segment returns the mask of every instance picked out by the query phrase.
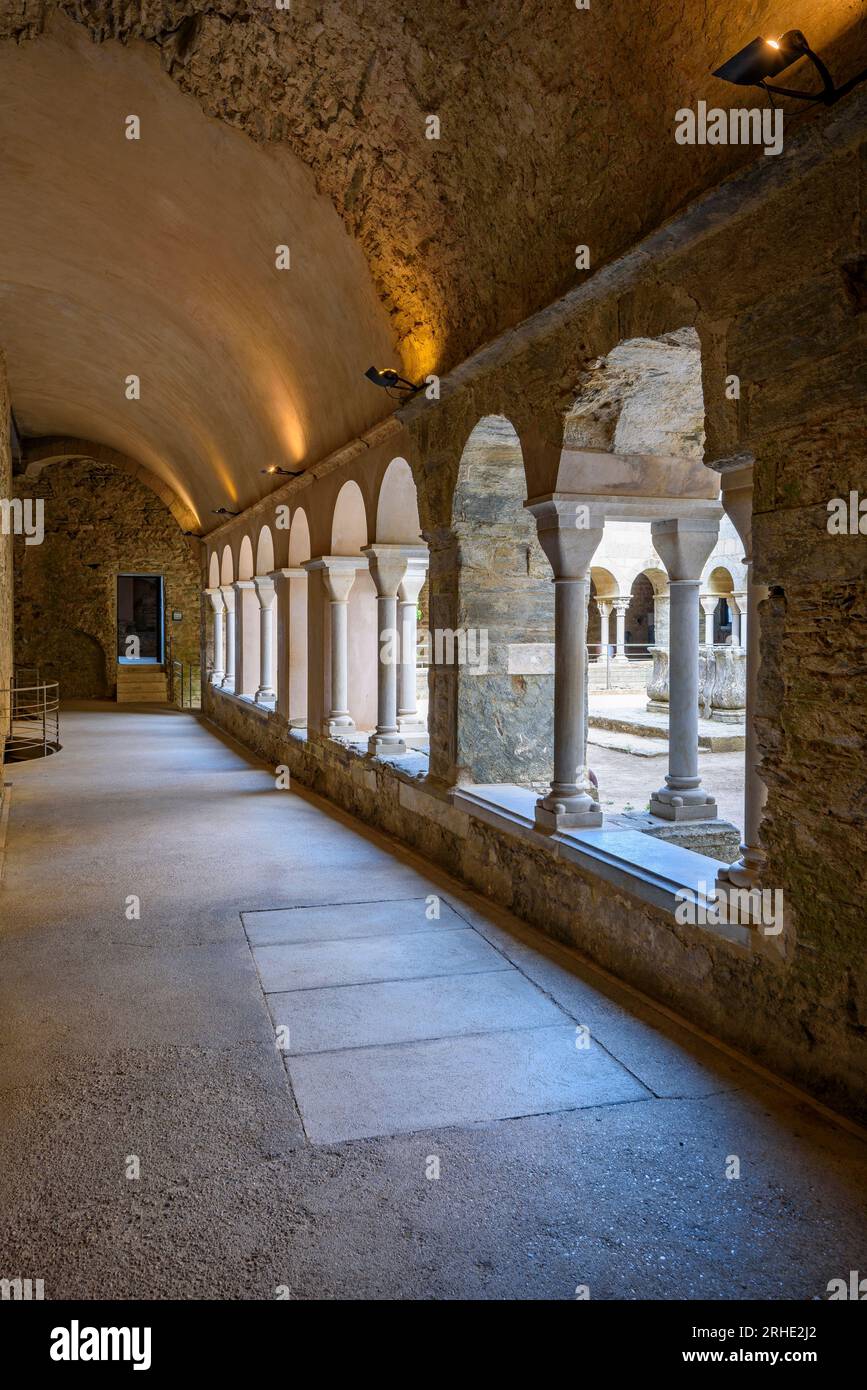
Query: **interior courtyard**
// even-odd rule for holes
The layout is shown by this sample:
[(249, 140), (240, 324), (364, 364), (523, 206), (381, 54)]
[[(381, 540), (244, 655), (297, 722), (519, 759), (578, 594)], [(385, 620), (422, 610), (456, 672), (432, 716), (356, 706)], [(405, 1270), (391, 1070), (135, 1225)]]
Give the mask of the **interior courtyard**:
[[(680, 7), (438, 1), (397, 11), (374, 0), (303, 4), (0, 0), (0, 522), (0, 1284), (4, 1300), (825, 1300), (867, 1262), (867, 971), (864, 905), (867, 804), (867, 86), (813, 102), (723, 80), (713, 70), (760, 33), (792, 51), (778, 81), (810, 88), (803, 34), (841, 83), (867, 65), (867, 28), (857, 0)], [(784, 145), (676, 137), (678, 113), (705, 103), (727, 114), (758, 106), (780, 117)]]

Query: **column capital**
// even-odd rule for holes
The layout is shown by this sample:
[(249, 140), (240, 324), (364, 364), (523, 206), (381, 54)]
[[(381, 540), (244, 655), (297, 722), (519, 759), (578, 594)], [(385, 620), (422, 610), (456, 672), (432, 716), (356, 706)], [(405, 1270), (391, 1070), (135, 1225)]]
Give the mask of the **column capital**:
[(239, 593), (245, 591), (250, 591), (255, 589), (255, 585), (254, 581), (251, 577), (250, 579), (238, 580), (234, 581), (232, 587), (235, 593)]
[(596, 597), (595, 601), (600, 614), (604, 617), (610, 616), (614, 603), (614, 599), (610, 598), (601, 598)]
[(424, 547), (390, 543), (374, 543), (363, 548), (362, 553), (368, 560), (370, 572), (375, 584), (379, 597), (396, 597), (400, 586), (406, 574), (411, 559), (419, 560), (426, 559), (427, 553)]
[(283, 567), (270, 572), (268, 577), (274, 582), (275, 586), (286, 580), (307, 578), (307, 570), (302, 566), (296, 566), (294, 567)]
[(592, 508), (567, 494), (551, 494), (529, 500), (524, 506), (535, 516), (539, 541), (552, 567), (555, 580), (585, 578), (589, 569), (591, 560), (603, 537), (604, 515), (601, 509)]
[(270, 574), (254, 576), (254, 585), (262, 608), (269, 608), (274, 599), (276, 592), (274, 581)]
[(751, 533), (755, 458), (752, 454), (745, 453), (716, 461), (707, 465), (719, 473), (721, 478), (721, 503), (726, 514), (732, 522), (744, 547), (744, 560), (748, 563), (752, 556), (752, 537)]
[(626, 614), (631, 602), (631, 597), (625, 597), (621, 596), (610, 600), (615, 610), (619, 614)]
[(220, 591), (222, 595), (226, 609), (231, 612), (234, 611), (235, 597), (235, 590), (232, 584), (220, 586)]
[(700, 604), (705, 615), (711, 615), (716, 609), (720, 597), (729, 597), (713, 594), (700, 594), (699, 598)]
[(225, 606), (225, 601), (222, 589), (218, 587), (206, 588), (204, 592), (209, 598), (215, 613), (221, 612)]
[(717, 517), (683, 517), (651, 521), (651, 537), (654, 548), (664, 564), (669, 576), (670, 584), (688, 581), (699, 582), (705, 564), (718, 541), (720, 508)]
[(746, 613), (747, 599), (747, 595), (746, 591), (734, 591), (726, 596), (728, 603), (740, 614)]

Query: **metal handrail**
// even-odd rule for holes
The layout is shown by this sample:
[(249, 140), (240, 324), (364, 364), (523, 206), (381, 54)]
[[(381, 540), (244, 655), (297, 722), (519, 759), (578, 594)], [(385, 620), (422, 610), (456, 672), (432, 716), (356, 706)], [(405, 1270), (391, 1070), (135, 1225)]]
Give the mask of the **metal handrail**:
[(172, 677), (172, 702), (178, 709), (201, 709), (201, 681), (200, 666), (196, 663), (185, 663), (180, 660), (173, 659), (171, 663)]
[(59, 682), (43, 682), (33, 685), (16, 685), (14, 677), (9, 686), (8, 720), (5, 739), (5, 756), (9, 761), (48, 756), (60, 750), (59, 727)]

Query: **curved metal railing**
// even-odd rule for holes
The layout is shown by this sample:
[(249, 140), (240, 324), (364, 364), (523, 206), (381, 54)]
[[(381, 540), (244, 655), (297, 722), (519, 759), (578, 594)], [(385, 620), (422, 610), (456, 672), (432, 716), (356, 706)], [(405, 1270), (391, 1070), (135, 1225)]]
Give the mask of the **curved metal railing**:
[(48, 756), (60, 750), (59, 725), (59, 683), (55, 681), (24, 685), (16, 684), (14, 680), (10, 682), (8, 694), (8, 717), (5, 745), (5, 757), (7, 761), (19, 761)]

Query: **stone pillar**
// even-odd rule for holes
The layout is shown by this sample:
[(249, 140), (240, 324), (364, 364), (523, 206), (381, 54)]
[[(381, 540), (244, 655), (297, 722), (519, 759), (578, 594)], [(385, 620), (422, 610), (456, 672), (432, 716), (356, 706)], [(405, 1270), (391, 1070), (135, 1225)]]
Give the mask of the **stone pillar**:
[(257, 688), (259, 673), (259, 606), (256, 595), (253, 578), (245, 580), (236, 580), (233, 586), (235, 597), (235, 614), (234, 635), (235, 649), (234, 694), (253, 699)]
[(566, 498), (547, 497), (527, 504), (536, 519), (540, 543), (553, 569), (555, 590), (554, 768), (550, 792), (536, 803), (536, 827), (547, 832), (601, 825), (603, 817), (593, 797), (584, 757), (587, 663), (586, 633), (590, 562), (604, 535), (601, 515), (593, 526), (585, 526), (586, 509)]
[(226, 612), (225, 627), (225, 674), (221, 684), (224, 689), (234, 690), (235, 662), (235, 593), (232, 585), (225, 585), (220, 588)]
[(626, 614), (630, 604), (630, 598), (619, 597), (612, 602), (616, 613), (616, 653), (613, 659), (614, 663), (622, 665), (627, 663), (628, 659), (625, 649), (625, 622)]
[(254, 582), (260, 606), (260, 661), (259, 684), (255, 694), (256, 703), (269, 704), (276, 700), (274, 668), (275, 602), (276, 593), (273, 579), (269, 576), (255, 576)]
[(275, 569), (270, 575), (275, 585), (276, 599), (276, 712), (294, 727), (305, 727), (307, 720), (307, 692), (308, 670), (307, 637), (307, 596), (308, 578), (306, 570), (300, 567)]
[(700, 595), (700, 603), (704, 616), (704, 643), (708, 646), (714, 646), (714, 614), (719, 600), (717, 595)]
[(746, 644), (746, 617), (747, 595), (744, 591), (735, 592), (728, 596), (729, 607), (732, 615), (732, 645), (744, 648)]
[(330, 635), (329, 683), (325, 695), (321, 732), (330, 737), (351, 737), (356, 725), (349, 711), (349, 693), (348, 689), (349, 661), (348, 601), (359, 567), (366, 567), (367, 560), (360, 556), (321, 556), (304, 563), (304, 568), (308, 573), (321, 570), (324, 594), (327, 605)]
[(597, 605), (600, 615), (601, 624), (600, 635), (600, 643), (601, 647), (600, 660), (607, 661), (609, 655), (608, 650), (610, 643), (609, 632), (610, 616), (613, 604), (611, 599), (597, 599)]
[(654, 646), (667, 648), (669, 639), (669, 618), (670, 596), (668, 591), (662, 594), (654, 594)]
[(426, 734), (426, 724), (419, 718), (417, 705), (416, 674), (418, 638), (417, 623), (418, 599), (428, 569), (429, 559), (426, 551), (422, 556), (409, 559), (406, 571), (398, 589), (398, 625), (400, 637), (400, 662), (398, 674), (398, 727), (402, 733), (416, 736)]
[(652, 522), (651, 532), (653, 544), (670, 577), (669, 769), (664, 786), (652, 794), (650, 800), (650, 812), (671, 821), (715, 819), (718, 815), (715, 800), (702, 787), (698, 770), (699, 622), (698, 592), (702, 570), (717, 541), (719, 527), (717, 519), (690, 518)]
[(744, 824), (740, 859), (719, 871), (718, 880), (722, 885), (748, 888), (760, 888), (767, 858), (760, 844), (761, 824), (767, 797), (767, 789), (758, 774), (759, 752), (756, 726), (760, 663), (760, 635), (759, 606), (768, 599), (768, 586), (753, 583), (752, 544), (753, 458), (745, 455), (718, 462), (712, 466), (722, 475), (722, 504), (743, 543), (747, 577), (747, 603), (741, 607), (741, 642), (746, 650), (746, 712)]
[(220, 686), (225, 675), (224, 658), (224, 629), (223, 616), (225, 609), (225, 604), (221, 588), (210, 588), (205, 591), (212, 605), (213, 623), (213, 666), (211, 674), (211, 684)]

